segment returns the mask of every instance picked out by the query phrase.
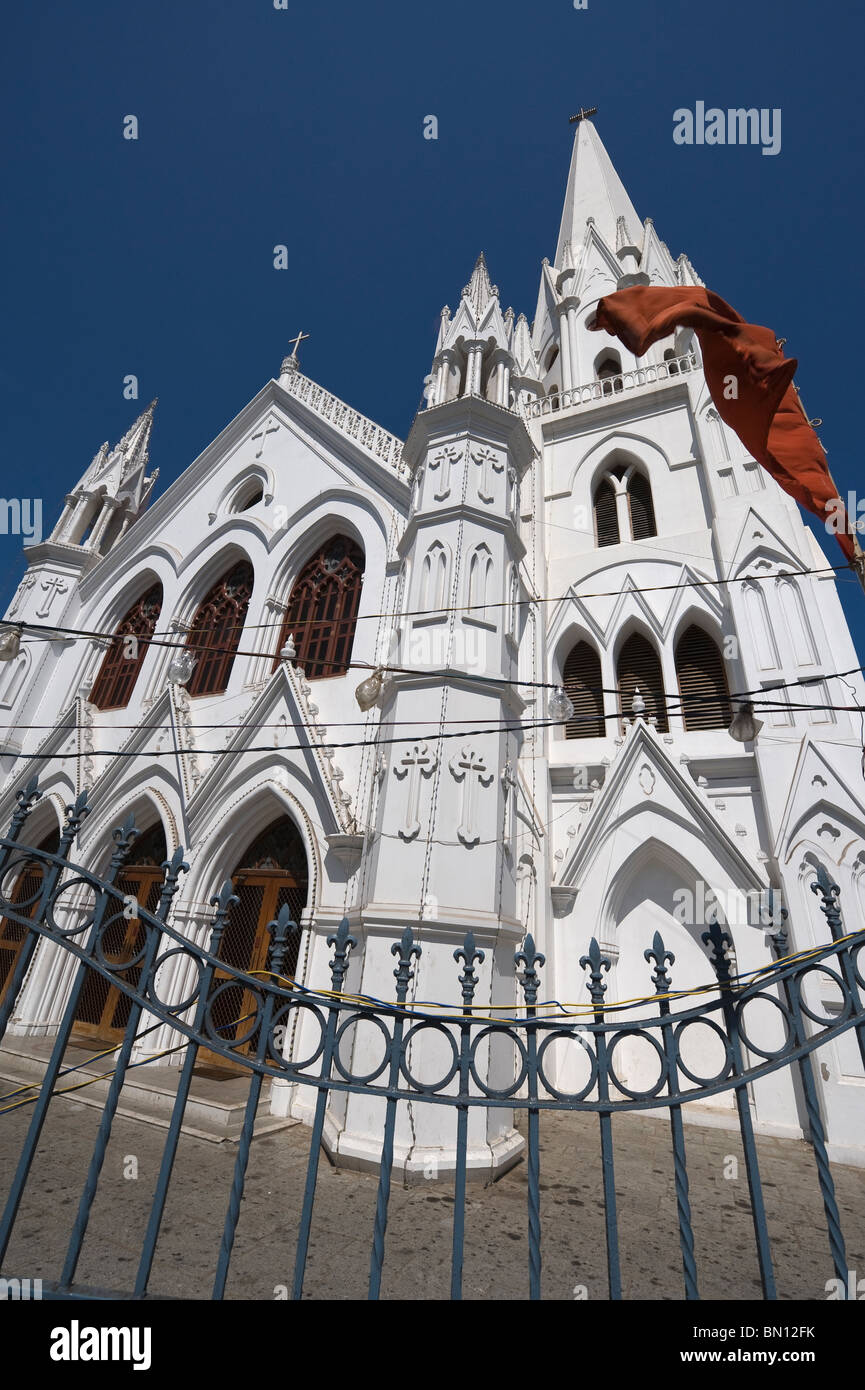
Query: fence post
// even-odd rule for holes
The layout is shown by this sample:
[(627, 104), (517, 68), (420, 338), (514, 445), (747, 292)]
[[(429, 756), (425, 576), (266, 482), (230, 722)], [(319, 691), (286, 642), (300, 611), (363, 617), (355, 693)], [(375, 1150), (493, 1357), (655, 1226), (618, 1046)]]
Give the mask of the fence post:
[(718, 980), (720, 997), (727, 1035), (733, 1057), (733, 1072), (739, 1078), (734, 1087), (739, 1122), (745, 1157), (755, 1236), (763, 1292), (767, 1301), (777, 1298), (759, 1165), (747, 1087), (746, 1072), (737, 1015), (732, 996), (733, 987), (726, 950), (733, 945), (731, 936), (719, 926), (717, 920), (700, 936), (706, 946), (711, 946), (710, 961)]
[[(608, 1270), (609, 1295), (612, 1300), (620, 1300), (622, 1296), (620, 1258), (618, 1238), (611, 1110), (601, 1108), (598, 1113), (601, 1144), (602, 1176), (604, 1190), (605, 1228)], [(588, 954), (581, 958), (580, 965), (589, 971), (588, 989), (594, 1006), (595, 1036), (598, 1072), (598, 1096), (602, 1104), (609, 1101), (608, 1061), (603, 1000), (607, 987), (603, 980), (602, 971), (609, 971), (611, 962), (608, 957), (602, 956), (597, 939), (592, 937)]]
[(140, 1299), (146, 1293), (178, 1144), (199, 1046), (198, 1037), (203, 1028), (215, 966), (230, 909), (240, 900), (233, 894), (233, 884), (230, 879), (225, 881), (219, 895), (211, 898), (210, 905), (217, 908), (212, 927), (208, 951), (212, 959), (205, 961), (199, 980), (197, 1003), (193, 1026), (195, 1036), (188, 1040), (179, 1083), (165, 1144), (144, 1242), (133, 1296)]
[[(212, 1294), (214, 1301), (223, 1298), (239, 1215), (257, 1107), (264, 1078), (261, 1070), (254, 1070), (251, 1075), (243, 1125), (240, 1138)], [(287, 948), (289, 930), (297, 931), (298, 927), (291, 919), (289, 906), (285, 904), (280, 908), (277, 918), (268, 924), (272, 939), (268, 967), (271, 975), (281, 976)], [(274, 999), (272, 990), (266, 983), (256, 1050), (256, 1062), (261, 1064), (265, 1061), (269, 1040)]]
[[(302, 1295), (322, 1136), (334, 1053), (340, 1003), (338, 998), (328, 1001), (328, 1015), (323, 1046), (321, 1074), (311, 1135), (307, 1172), (298, 1236), (292, 1298), (299, 1301)], [(345, 976), (349, 950), (357, 946), (357, 940), (349, 931), (348, 918), (343, 918), (336, 934), (327, 937), (327, 945), (335, 947), (331, 966), (332, 994), (340, 996)]]
[[(833, 941), (837, 943), (843, 940), (845, 934), (839, 902), (840, 892), (838, 884), (832, 881), (822, 861), (817, 867), (816, 880), (811, 886), (812, 891), (821, 898), (821, 910), (825, 916)], [(852, 1006), (855, 1012), (862, 1013), (862, 1004), (858, 991), (854, 964), (848, 950), (839, 949), (837, 953), (841, 972), (846, 986), (850, 994)], [(862, 1063), (865, 1068), (865, 1021), (855, 1024), (855, 1029)]]
[(465, 1221), (466, 1171), (467, 1156), (472, 1012), (473, 999), (478, 980), (474, 965), (484, 963), (485, 952), (477, 948), (473, 934), (468, 931), (463, 946), (453, 952), (455, 962), (463, 959), (464, 969), (458, 977), (461, 986), (464, 1016), (460, 1022), (459, 1098), (457, 1102), (457, 1129), (451, 1283), (451, 1300), (460, 1300), (462, 1296), (462, 1281)]
[[(674, 1172), (680, 1245), (682, 1255), (686, 1300), (699, 1300), (699, 1295), (687, 1172), (683, 1122), (680, 1103), (669, 1105), (674, 1162)], [(672, 987), (672, 980), (665, 966), (675, 964), (675, 954), (666, 949), (660, 933), (655, 931), (652, 947), (643, 951), (646, 962), (656, 962), (652, 977), (655, 987), (661, 1019), (661, 1031), (668, 1070), (668, 1091), (671, 1096), (679, 1084), (676, 1045), (672, 1026), (669, 1021), (670, 1005), (667, 997)]]
[[(396, 1117), (398, 1099), (392, 1094), (387, 1097), (384, 1134), (380, 1163), (368, 1296), (371, 1301), (379, 1297), (387, 1219)], [(393, 1017), (393, 1031), (391, 1040), (388, 1084), (391, 1092), (398, 1088), (405, 1017), (403, 1012), (409, 985), (413, 977), (412, 960), (420, 958), (421, 948), (413, 943), (413, 932), (407, 925), (399, 942), (392, 943), (391, 953), (399, 959), (394, 975), (396, 980), (396, 995), (398, 1010)]]
[(541, 1298), (541, 1251), (539, 1161), (539, 1107), (530, 1103), (538, 1099), (537, 1039), (536, 1006), (540, 982), (536, 967), (545, 964), (545, 956), (536, 951), (533, 935), (527, 934), (523, 947), (514, 955), (515, 964), (523, 964), (524, 970), (517, 975), (523, 990), (526, 1006), (526, 1039), (529, 1104), (527, 1112), (527, 1138), (528, 1142), (527, 1165), (528, 1193), (529, 1279), (531, 1301)]
[[(848, 1267), (845, 1245), (826, 1146), (826, 1137), (820, 1110), (810, 1054), (806, 1053), (799, 1057), (798, 1064), (808, 1122), (809, 1137), (814, 1153), (834, 1268), (844, 1290), (844, 1299), (848, 1297)], [(785, 998), (793, 1023), (793, 1044), (798, 1047), (807, 1042), (807, 1032), (801, 1010), (799, 996), (799, 981), (785, 974), (781, 982)], [(770, 937), (777, 959), (786, 957), (788, 950), (788, 937), (784, 922), (788, 915), (785, 908), (779, 911), (782, 926)]]

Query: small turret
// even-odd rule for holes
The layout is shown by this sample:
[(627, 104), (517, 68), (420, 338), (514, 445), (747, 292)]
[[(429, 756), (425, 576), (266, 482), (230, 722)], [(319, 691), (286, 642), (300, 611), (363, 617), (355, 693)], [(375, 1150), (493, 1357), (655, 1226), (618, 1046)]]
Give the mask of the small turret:
[(112, 450), (107, 441), (103, 443), (77, 486), (67, 495), (64, 510), (50, 537), (52, 541), (105, 554), (146, 507), (158, 475), (158, 469), (148, 476), (146, 472), (156, 399), (154, 399)]

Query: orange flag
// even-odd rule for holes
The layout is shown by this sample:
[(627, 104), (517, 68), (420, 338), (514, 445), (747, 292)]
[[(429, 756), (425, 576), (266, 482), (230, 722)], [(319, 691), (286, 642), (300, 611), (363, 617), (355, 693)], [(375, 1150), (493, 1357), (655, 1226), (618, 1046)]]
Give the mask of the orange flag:
[(850, 532), (847, 516), (828, 469), (825, 454), (801, 406), (792, 382), (798, 360), (785, 358), (771, 329), (746, 323), (721, 297), (702, 287), (668, 288), (635, 286), (600, 299), (592, 328), (611, 332), (638, 358), (655, 342), (669, 336), (677, 326), (693, 328), (701, 346), (705, 378), (713, 401), (723, 421), (733, 429), (752, 456), (772, 475), (780, 486), (805, 508), (826, 521), (828, 510), (835, 520), (838, 540), (848, 560), (856, 560), (859, 550)]

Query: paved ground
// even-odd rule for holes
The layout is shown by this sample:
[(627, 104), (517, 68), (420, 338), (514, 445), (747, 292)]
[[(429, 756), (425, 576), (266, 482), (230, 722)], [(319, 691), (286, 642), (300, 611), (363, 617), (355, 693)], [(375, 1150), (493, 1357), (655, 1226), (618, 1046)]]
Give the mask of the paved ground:
[[(543, 1297), (572, 1300), (579, 1285), (590, 1300), (607, 1298), (603, 1213), (600, 1199), (597, 1123), (591, 1116), (542, 1116)], [(683, 1296), (668, 1124), (648, 1117), (625, 1116), (615, 1120), (616, 1170), (625, 1297), (635, 1299), (678, 1299)], [(701, 1296), (745, 1300), (760, 1297), (746, 1177), (737, 1135), (689, 1125), (686, 1135)], [(300, 1125), (254, 1142), (227, 1294), (232, 1299), (273, 1299), (278, 1285), (291, 1285), (296, 1232), (310, 1132)], [(3, 1273), (49, 1279), (59, 1273), (98, 1122), (98, 1112), (59, 1098), (52, 1105)], [(193, 1299), (209, 1297), (237, 1146), (182, 1138), (152, 1282), (153, 1293)], [(79, 1283), (122, 1291), (131, 1288), (165, 1131), (123, 1118), (116, 1122), (79, 1270)], [(760, 1154), (780, 1297), (823, 1300), (832, 1269), (813, 1161), (806, 1143), (761, 1139)], [(365, 1298), (377, 1179), (332, 1168), (322, 1156), (305, 1295), (316, 1300)], [(526, 1170), (522, 1163), (494, 1185), (468, 1189), (464, 1296), (473, 1299), (521, 1299), (527, 1297)], [(444, 1182), (392, 1190), (382, 1297), (393, 1299), (447, 1299), (453, 1195)], [(834, 1173), (848, 1248), (848, 1267), (865, 1272), (865, 1171), (836, 1166)], [(5, 1188), (30, 1111), (24, 1108), (0, 1120), (0, 1167)], [(724, 1178), (728, 1154), (739, 1157), (739, 1178)]]

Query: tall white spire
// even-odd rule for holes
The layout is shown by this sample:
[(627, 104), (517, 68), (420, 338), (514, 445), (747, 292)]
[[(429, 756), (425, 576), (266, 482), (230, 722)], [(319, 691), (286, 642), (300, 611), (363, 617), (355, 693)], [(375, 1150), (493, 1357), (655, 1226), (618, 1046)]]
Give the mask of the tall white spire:
[(554, 264), (563, 267), (566, 243), (570, 242), (572, 247), (580, 246), (584, 238), (587, 218), (592, 216), (598, 233), (612, 249), (617, 246), (617, 225), (622, 217), (630, 237), (639, 235), (642, 223), (591, 120), (583, 119), (577, 124)]

